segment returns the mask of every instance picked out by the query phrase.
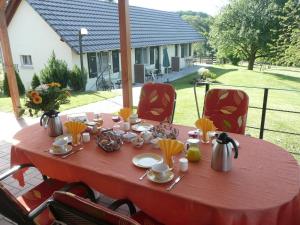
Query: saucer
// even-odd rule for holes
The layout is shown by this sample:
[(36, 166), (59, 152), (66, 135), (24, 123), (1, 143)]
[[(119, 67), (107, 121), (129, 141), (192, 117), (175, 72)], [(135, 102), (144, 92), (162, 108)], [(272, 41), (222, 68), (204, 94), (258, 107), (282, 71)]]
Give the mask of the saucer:
[(174, 173), (172, 171), (168, 171), (166, 177), (162, 179), (158, 179), (154, 174), (152, 170), (149, 170), (147, 174), (148, 179), (153, 182), (158, 183), (166, 183), (171, 181), (174, 177)]
[(53, 150), (53, 148), (52, 146), (49, 150), (49, 153), (53, 155), (64, 155), (70, 153), (72, 150), (72, 146), (71, 145), (67, 145), (67, 151), (63, 152), (58, 152)]

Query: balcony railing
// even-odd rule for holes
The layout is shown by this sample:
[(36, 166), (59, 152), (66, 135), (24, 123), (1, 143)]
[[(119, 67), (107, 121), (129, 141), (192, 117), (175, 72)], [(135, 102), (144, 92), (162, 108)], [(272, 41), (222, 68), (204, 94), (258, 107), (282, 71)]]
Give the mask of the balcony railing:
[[(247, 128), (249, 128), (259, 130), (259, 137), (260, 139), (264, 139), (264, 132), (266, 131), (283, 134), (290, 135), (300, 136), (300, 133), (285, 131), (287, 130), (278, 130), (266, 128), (265, 124), (266, 120), (266, 116), (268, 111), (278, 112), (283, 113), (296, 114), (300, 115), (300, 111), (296, 111), (279, 109), (270, 107), (268, 107), (269, 93), (272, 91), (292, 92), (296, 92), (300, 93), (300, 91), (298, 90), (291, 89), (269, 88), (265, 88), (249, 86), (229, 85), (217, 83), (201, 82), (195, 82), (194, 87), (194, 91), (197, 110), (198, 117), (200, 118), (199, 103), (198, 104), (197, 92), (196, 90), (198, 86), (204, 86), (205, 84), (205, 93), (207, 93), (211, 86), (224, 86), (238, 88), (242, 88), (253, 89), (262, 90), (263, 92), (263, 96), (262, 107), (252, 106), (250, 104), (249, 108), (260, 110), (261, 110), (261, 116), (260, 125), (259, 127), (251, 126), (247, 126)], [(289, 151), (291, 154), (300, 155), (300, 153), (296, 152)]]

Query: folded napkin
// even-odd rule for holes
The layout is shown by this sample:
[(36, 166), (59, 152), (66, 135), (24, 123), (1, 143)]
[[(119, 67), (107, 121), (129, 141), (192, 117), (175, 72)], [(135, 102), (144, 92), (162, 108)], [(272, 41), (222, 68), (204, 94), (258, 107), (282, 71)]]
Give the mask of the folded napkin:
[(127, 121), (130, 116), (132, 113), (132, 109), (130, 108), (122, 108), (121, 110), (120, 108), (119, 115), (121, 118), (122, 116), (123, 121)]
[(195, 122), (195, 126), (202, 131), (202, 139), (204, 142), (208, 142), (209, 141), (208, 139), (208, 135), (207, 135), (209, 131), (215, 131), (217, 129), (213, 123), (214, 122), (209, 119), (204, 117), (199, 119)]
[(163, 153), (164, 162), (171, 168), (173, 167), (172, 155), (173, 156), (183, 151), (184, 147), (184, 144), (181, 142), (176, 140), (168, 139), (163, 139), (159, 141), (159, 146), (160, 148)]
[(69, 121), (64, 124), (67, 129), (67, 130), (72, 136), (72, 144), (78, 144), (79, 142), (79, 137), (78, 137), (80, 133), (82, 133), (87, 127), (84, 123), (75, 121)]

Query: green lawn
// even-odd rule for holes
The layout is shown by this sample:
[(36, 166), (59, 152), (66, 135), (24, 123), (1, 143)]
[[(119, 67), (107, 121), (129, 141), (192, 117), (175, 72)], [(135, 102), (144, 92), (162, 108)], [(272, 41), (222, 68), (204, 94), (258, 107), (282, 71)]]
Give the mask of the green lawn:
[[(69, 104), (61, 105), (60, 110), (61, 111), (80, 106), (95, 102), (100, 101), (114, 97), (121, 94), (117, 91), (99, 91), (95, 92), (75, 92), (71, 93), (70, 103)], [(12, 110), (12, 106), (11, 99), (7, 97), (0, 97), (0, 111), (9, 112), (13, 111)], [(20, 99), (22, 106), (24, 103), (25, 99), (23, 97)]]
[[(300, 69), (276, 67), (260, 72), (259, 70), (249, 71), (244, 67), (237, 67), (225, 65), (223, 66), (214, 66), (208, 69), (217, 74), (217, 81), (221, 84), (262, 87), (300, 90)], [(174, 122), (180, 124), (193, 125), (197, 117), (196, 107), (194, 98), (192, 80), (198, 76), (197, 72), (172, 83), (177, 91), (177, 101)], [(267, 111), (266, 118), (265, 128), (276, 130), (280, 130), (289, 132), (300, 133), (300, 113), (296, 114)], [(300, 112), (300, 92), (283, 91), (275, 90), (269, 90), (268, 108), (296, 111)], [(264, 139), (277, 144), (290, 151), (296, 152), (300, 152), (300, 137), (289, 135), (265, 131), (264, 135)], [(247, 92), (249, 96), (251, 106), (262, 107), (263, 93), (263, 89), (240, 88)], [(256, 109), (249, 109), (247, 125), (256, 127), (260, 127), (261, 111)], [(204, 93), (204, 87), (198, 87), (197, 91), (200, 104), (200, 112), (202, 112)], [(258, 137), (259, 130), (249, 129), (246, 131), (253, 136)]]

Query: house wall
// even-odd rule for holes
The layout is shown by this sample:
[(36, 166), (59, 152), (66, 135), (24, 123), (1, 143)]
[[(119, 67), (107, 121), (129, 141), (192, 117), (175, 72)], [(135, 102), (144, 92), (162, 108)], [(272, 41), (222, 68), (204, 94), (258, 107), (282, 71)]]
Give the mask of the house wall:
[[(44, 67), (52, 53), (54, 51), (57, 57), (58, 58), (66, 61), (69, 67), (72, 68), (73, 63), (72, 56), (72, 51), (68, 45), (64, 42), (60, 41), (60, 37), (56, 33), (39, 15), (26, 1), (22, 0), (13, 18), (8, 27), (8, 31), (13, 60), (14, 64), (18, 65), (20, 76), (26, 88), (30, 88), (31, 81), (34, 73), (39, 73)], [(33, 65), (30, 67), (21, 66), (21, 55), (31, 55)]]

